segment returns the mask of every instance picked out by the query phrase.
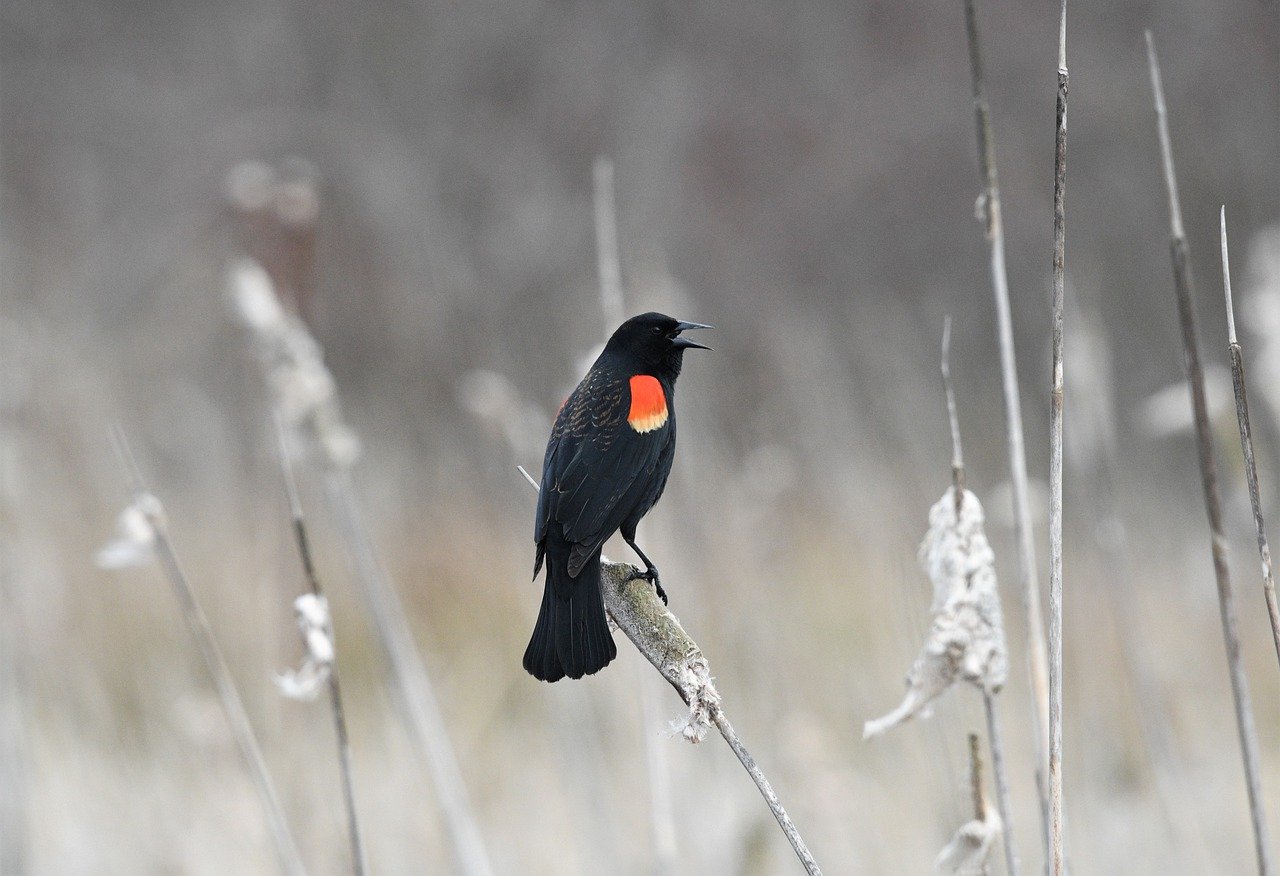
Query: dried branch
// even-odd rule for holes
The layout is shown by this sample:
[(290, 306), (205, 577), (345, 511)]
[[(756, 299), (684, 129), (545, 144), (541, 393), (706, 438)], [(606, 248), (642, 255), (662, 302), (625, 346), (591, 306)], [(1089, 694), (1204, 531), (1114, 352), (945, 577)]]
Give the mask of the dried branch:
[(1050, 873), (1059, 876), (1064, 872), (1062, 757), (1063, 664), (1062, 645), (1063, 615), (1063, 450), (1064, 376), (1063, 345), (1065, 286), (1065, 222), (1066, 118), (1069, 73), (1066, 64), (1066, 0), (1062, 0), (1059, 27), (1055, 146), (1053, 290), (1052, 319), (1052, 371), (1050, 437), (1050, 497), (1049, 520), (1050, 570), (1049, 667), (1049, 743), (1048, 760), (1050, 811)]
[[(368, 869), (358, 821), (354, 794), (350, 744), (336, 662), (336, 646), (330, 623), (325, 624), (329, 646), (327, 676), (331, 708), (335, 731), (354, 874), (362, 876)], [(274, 421), (278, 443), (279, 455), (288, 499), (292, 525), (307, 585), (311, 596), (323, 602), (325, 598), (316, 573), (304, 520), (301, 503), (287, 446), (283, 425), (277, 416)], [(325, 621), (328, 621), (327, 600), (325, 603)]]
[(1254, 519), (1263, 577), (1263, 591), (1278, 660), (1280, 657), (1280, 609), (1278, 609), (1271, 554), (1262, 511), (1257, 470), (1252, 437), (1242, 350), (1237, 338), (1233, 310), (1225, 213), (1225, 206), (1220, 213), (1221, 231), (1221, 251), (1224, 289), (1229, 333), (1229, 344), (1237, 417), (1245, 465), (1245, 472)]
[(1273, 873), (1270, 855), (1260, 775), (1260, 758), (1249, 689), (1243, 667), (1237, 618), (1226, 553), (1226, 540), (1223, 530), (1221, 504), (1197, 333), (1193, 296), (1193, 280), (1183, 225), (1160, 71), (1151, 33), (1147, 30), (1146, 39), (1150, 74), (1170, 217), (1172, 266), (1188, 381), (1191, 389), (1200, 469), (1211, 538), (1211, 545), (1225, 646), (1247, 787), (1258, 868), (1261, 874)]
[(160, 564), (173, 590), (184, 620), (211, 677), (230, 727), (262, 803), (281, 869), (288, 874), (306, 874), (302, 860), (289, 828), (243, 703), (205, 615), (198, 602), (172, 545), (163, 508), (159, 500), (148, 491), (122, 431), (117, 426), (112, 433), (119, 456), (131, 481), (132, 499), (126, 514), (132, 517), (135, 537), (146, 545)]
[(1046, 732), (1048, 721), (1048, 659), (1037, 575), (1017, 370), (1004, 248), (1004, 239), (994, 142), (984, 81), (974, 0), (964, 0), (967, 39), (969, 49), (979, 160), (983, 190), (978, 202), (978, 211), (989, 246), (991, 279), (995, 299), (1015, 524), (1018, 548), (1019, 576), (1027, 629), (1028, 660), (1033, 703), (1033, 731), (1035, 735), (1035, 769), (1047, 855), (1049, 840), (1049, 803), (1045, 768), (1047, 763)]
[(780, 802), (769, 781), (740, 740), (724, 712), (705, 657), (677, 620), (662, 603), (649, 582), (635, 577), (638, 570), (628, 564), (602, 563), (602, 585), (606, 606), (619, 627), (662, 676), (673, 686), (690, 709), (682, 727), (682, 735), (692, 742), (700, 741), (714, 724), (756, 785), (808, 874), (818, 876), (821, 872), (806, 844)]

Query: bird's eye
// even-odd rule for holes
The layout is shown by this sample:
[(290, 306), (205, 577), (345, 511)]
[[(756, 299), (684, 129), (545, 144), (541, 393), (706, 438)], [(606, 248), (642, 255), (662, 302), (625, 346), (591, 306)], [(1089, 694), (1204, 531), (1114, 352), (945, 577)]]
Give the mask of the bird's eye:
[(651, 332), (655, 335), (659, 335), (663, 334), (661, 326), (655, 326), (651, 328)]

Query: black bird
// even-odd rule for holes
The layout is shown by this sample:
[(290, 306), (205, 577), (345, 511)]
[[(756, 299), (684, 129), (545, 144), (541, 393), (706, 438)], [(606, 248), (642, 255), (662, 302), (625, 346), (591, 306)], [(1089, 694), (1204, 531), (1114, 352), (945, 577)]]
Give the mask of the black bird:
[(595, 673), (612, 661), (617, 652), (607, 623), (601, 586), (600, 559), (603, 543), (617, 530), (647, 567), (643, 577), (653, 582), (658, 595), (666, 602), (657, 569), (635, 542), (637, 524), (661, 496), (672, 466), (676, 434), (674, 389), (687, 348), (711, 349), (680, 335), (687, 330), (711, 328), (652, 312), (628, 319), (615, 331), (586, 376), (561, 407), (554, 424), (545, 455), (535, 527), (535, 581), (545, 559), (547, 574), (539, 617), (523, 660), (524, 668), (537, 679), (550, 682)]

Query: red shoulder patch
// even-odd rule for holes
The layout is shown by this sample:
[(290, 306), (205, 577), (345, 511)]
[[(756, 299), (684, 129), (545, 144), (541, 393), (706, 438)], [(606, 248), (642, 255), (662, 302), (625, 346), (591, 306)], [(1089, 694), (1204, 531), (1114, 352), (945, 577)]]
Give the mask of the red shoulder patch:
[(645, 433), (662, 427), (668, 419), (668, 412), (665, 395), (662, 385), (655, 377), (648, 375), (637, 375), (630, 378), (629, 383), (631, 399), (627, 421), (636, 432)]

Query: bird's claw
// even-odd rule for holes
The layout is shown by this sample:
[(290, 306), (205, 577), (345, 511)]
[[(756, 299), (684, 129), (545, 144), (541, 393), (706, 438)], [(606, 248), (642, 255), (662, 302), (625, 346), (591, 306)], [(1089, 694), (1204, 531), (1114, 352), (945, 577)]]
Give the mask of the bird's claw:
[(667, 594), (661, 585), (658, 571), (656, 567), (650, 567), (644, 571), (633, 568), (633, 572), (631, 576), (631, 580), (642, 579), (651, 582), (654, 586), (656, 594), (662, 601), (665, 606), (669, 604)]

